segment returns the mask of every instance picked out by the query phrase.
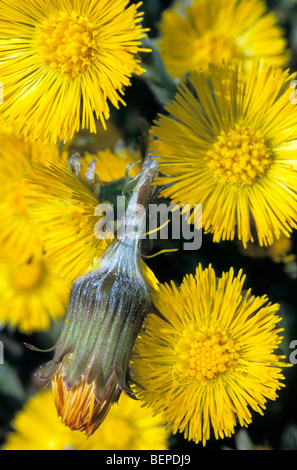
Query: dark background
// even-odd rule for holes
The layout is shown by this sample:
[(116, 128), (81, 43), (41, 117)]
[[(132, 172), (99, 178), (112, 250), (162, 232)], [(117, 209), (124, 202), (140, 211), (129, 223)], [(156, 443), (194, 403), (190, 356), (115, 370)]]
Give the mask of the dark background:
[[(210, 235), (203, 235), (202, 248), (196, 252), (191, 251), (187, 252), (181, 250), (177, 253), (164, 254), (147, 262), (161, 282), (173, 280), (180, 282), (185, 273), (194, 273), (199, 261), (206, 268), (210, 262), (219, 276), (222, 271), (228, 271), (232, 265), (237, 273), (242, 268), (247, 276), (245, 287), (251, 287), (254, 295), (267, 295), (270, 301), (281, 304), (282, 325), (285, 329), (285, 336), (282, 346), (287, 359), (292, 351), (289, 346), (292, 340), (297, 339), (297, 283), (294, 264), (275, 263), (268, 257), (257, 259), (243, 255), (237, 242), (226, 242), (214, 244)], [(6, 433), (10, 430), (10, 424), (16, 412), (22, 408), (28, 396), (38, 388), (34, 375), (36, 368), (51, 358), (51, 354), (34, 352), (25, 348), (23, 343), (27, 342), (42, 348), (51, 347), (58, 335), (60, 323), (56, 322), (49, 332), (27, 336), (4, 328), (0, 332), (0, 340), (4, 343), (5, 364), (0, 366), (0, 446), (4, 442)], [(280, 391), (278, 401), (268, 403), (264, 417), (253, 412), (253, 421), (247, 430), (250, 439), (256, 445), (266, 446), (273, 449), (297, 449), (297, 411), (296, 407), (297, 385), (296, 379), (297, 371), (296, 366), (285, 370), (286, 387)], [(127, 107), (112, 112), (112, 120), (123, 131), (126, 142), (134, 144), (142, 143), (144, 126), (150, 126), (159, 112), (163, 110), (162, 105), (155, 97), (145, 80), (141, 78), (133, 78), (133, 86), (127, 89), (125, 96)], [(270, 0), (267, 4), (276, 14), (285, 31), (289, 46), (293, 53), (291, 65), (292, 72), (297, 70), (297, 2), (286, 0)], [(170, 439), (170, 448), (177, 451), (217, 450), (227, 447), (235, 450), (239, 444), (236, 436), (222, 440), (210, 440), (205, 448), (184, 440), (180, 434)], [(162, 10), (170, 5), (172, 1), (144, 0), (142, 7), (145, 11), (145, 25), (151, 29), (150, 38), (158, 37), (158, 23)], [(179, 244), (165, 243), (156, 241), (153, 252), (166, 248), (181, 248)], [(292, 238), (292, 253), (297, 255), (297, 239), (295, 233)]]

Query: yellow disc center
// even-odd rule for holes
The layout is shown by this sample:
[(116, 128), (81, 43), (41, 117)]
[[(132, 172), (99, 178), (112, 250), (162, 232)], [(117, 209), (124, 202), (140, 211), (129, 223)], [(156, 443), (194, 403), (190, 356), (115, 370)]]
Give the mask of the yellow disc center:
[(116, 418), (111, 416), (110, 419), (105, 421), (101, 428), (102, 438), (103, 442), (107, 445), (119, 449), (129, 449), (133, 443), (134, 435), (134, 431), (129, 423), (123, 418)]
[(229, 131), (228, 133), (222, 132), (212, 147), (207, 153), (207, 163), (215, 177), (219, 179), (221, 183), (227, 183), (235, 185), (252, 185), (258, 177), (262, 177), (270, 165), (271, 161), (272, 153), (264, 138), (261, 133), (253, 129), (236, 125), (234, 130)]
[(197, 62), (200, 66), (207, 67), (210, 62), (219, 65), (222, 63), (222, 59), (227, 59), (231, 57), (240, 57), (240, 52), (237, 46), (233, 40), (227, 37), (220, 36), (215, 34), (214, 32), (209, 31), (194, 41), (194, 50), (195, 52), (193, 58), (194, 62)]
[(35, 261), (25, 263), (20, 266), (12, 272), (12, 279), (13, 285), (17, 288), (21, 290), (29, 290), (35, 288), (41, 281), (44, 275), (44, 267), (43, 263)]
[(192, 330), (185, 331), (176, 348), (179, 360), (176, 366), (177, 372), (184, 377), (191, 377), (203, 383), (207, 383), (221, 374), (234, 368), (239, 357), (239, 351), (234, 340), (228, 336), (227, 332), (221, 329), (214, 331), (205, 329), (204, 331), (196, 332)]
[(96, 25), (92, 23), (85, 17), (73, 11), (71, 14), (61, 12), (56, 16), (52, 16), (47, 20), (43, 24), (39, 31), (38, 38), (38, 46), (40, 50), (44, 64), (54, 69), (67, 74), (70, 78), (74, 78), (84, 73), (95, 57), (97, 48), (96, 41)]
[(28, 210), (26, 202), (25, 195), (28, 190), (26, 184), (23, 180), (20, 180), (12, 182), (7, 193), (7, 199), (9, 206), (14, 212), (15, 214), (19, 215), (28, 216)]

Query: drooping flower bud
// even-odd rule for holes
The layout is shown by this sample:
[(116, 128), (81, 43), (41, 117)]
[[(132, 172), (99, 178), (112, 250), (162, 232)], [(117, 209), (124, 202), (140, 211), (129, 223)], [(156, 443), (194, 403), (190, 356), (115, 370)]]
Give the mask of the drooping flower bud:
[(54, 398), (58, 413), (62, 418), (63, 422), (74, 430), (84, 431), (89, 435), (95, 431), (104, 419), (111, 405), (118, 401), (122, 391), (132, 396), (129, 362), (134, 343), (145, 317), (153, 309), (150, 294), (150, 287), (144, 272), (140, 254), (140, 247), (143, 231), (140, 227), (143, 223), (143, 213), (137, 209), (141, 206), (146, 210), (155, 192), (151, 184), (156, 175), (156, 164), (149, 158), (144, 164), (127, 207), (124, 236), (113, 241), (101, 259), (99, 267), (86, 274), (75, 281), (71, 289), (67, 315), (56, 346), (53, 359), (41, 367), (39, 375), (44, 380), (51, 379)]

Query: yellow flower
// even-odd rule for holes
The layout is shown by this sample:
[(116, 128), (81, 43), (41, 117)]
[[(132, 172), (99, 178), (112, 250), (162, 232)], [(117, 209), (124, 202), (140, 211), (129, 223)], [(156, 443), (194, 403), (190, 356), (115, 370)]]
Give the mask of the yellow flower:
[(0, 259), (0, 299), (1, 305), (0, 322), (27, 334), (46, 329), (50, 326), (51, 320), (62, 317), (66, 311), (69, 284), (63, 277), (61, 271), (58, 271), (54, 261), (45, 254), (43, 241), (44, 227), (33, 222), (31, 218), (28, 198), (31, 193), (26, 177), (37, 161), (52, 162), (58, 159), (59, 153), (55, 145), (46, 146), (40, 141), (32, 143), (26, 142), (16, 136), (14, 128), (7, 128), (2, 121), (0, 127), (1, 148), (0, 156), (0, 243), (2, 251)]
[(96, 121), (96, 133), (92, 133), (87, 130), (82, 130), (76, 134), (71, 142), (68, 147), (70, 152), (74, 153), (77, 152), (83, 154), (87, 148), (91, 153), (96, 154), (99, 150), (103, 150), (107, 149), (114, 150), (117, 145), (119, 141), (122, 141), (124, 136), (122, 130), (111, 120), (109, 120), (107, 129), (104, 129), (100, 121)]
[(36, 252), (25, 261), (17, 261), (8, 256), (0, 258), (0, 301), (1, 305), (0, 316), (0, 322), (27, 334), (37, 331), (45, 330), (49, 328), (52, 320), (63, 317), (66, 312), (68, 293), (70, 287), (68, 283), (56, 269), (54, 261), (41, 252), (37, 256)]
[(86, 153), (84, 158), (81, 159), (83, 173), (87, 172), (87, 167), (95, 158), (96, 162), (95, 167), (95, 172), (98, 176), (101, 182), (105, 183), (114, 181), (125, 177), (125, 173), (128, 165), (131, 165), (131, 169), (129, 172), (129, 177), (136, 177), (141, 168), (141, 156), (139, 151), (133, 153), (132, 150), (127, 147), (116, 153), (107, 148), (98, 152), (94, 155)]
[(33, 1), (17, 0), (12, 3), (5, 0), (0, 3), (0, 26), (1, 32), (0, 55), (0, 75), (4, 90), (4, 103), (1, 107), (2, 116), (8, 123), (16, 122), (23, 136), (36, 140), (40, 137), (52, 143), (62, 140), (69, 141), (80, 127), (96, 132), (95, 118), (100, 119), (105, 128), (105, 120), (109, 119), (109, 102), (117, 108), (124, 103), (122, 96), (125, 88), (131, 84), (130, 79), (133, 74), (142, 74), (144, 70), (137, 55), (139, 51), (148, 51), (141, 48), (141, 42), (147, 33), (141, 26), (143, 14), (137, 10), (141, 3), (128, 5), (128, 0), (65, 0), (52, 1), (48, 0)]
[(5, 134), (9, 134), (13, 133), (13, 129), (12, 127), (7, 125), (5, 122), (6, 121), (0, 120), (0, 133), (1, 135)]
[(289, 238), (285, 237), (281, 237), (280, 239), (275, 242), (272, 246), (268, 247), (268, 256), (276, 263), (282, 263), (280, 262), (288, 263), (294, 260), (295, 259), (295, 255), (291, 253), (290, 253), (292, 249), (292, 240)]
[(261, 0), (195, 0), (188, 5), (178, 2), (170, 9), (164, 11), (160, 27), (161, 33), (159, 48), (165, 64), (172, 75), (177, 78), (182, 78), (184, 74), (193, 70), (207, 69), (209, 63), (221, 64), (222, 59), (239, 59), (243, 61), (245, 70), (249, 68), (252, 60), (256, 58), (270, 65), (283, 66), (288, 63), (289, 55), (286, 49), (286, 43), (281, 30), (276, 24), (276, 18), (272, 12), (268, 13), (265, 3)]
[[(231, 61), (219, 67), (211, 64), (209, 73), (193, 72), (189, 78), (195, 92), (190, 90), (185, 84), (179, 87), (175, 100), (167, 106), (168, 116), (161, 116), (151, 132), (154, 136), (160, 138), (152, 143), (152, 150), (160, 164), (159, 169), (167, 176), (156, 179), (157, 183), (169, 185), (161, 193), (171, 199), (174, 204), (193, 206), (202, 204), (202, 224), (206, 233), (212, 233), (214, 242), (234, 239), (236, 234), (245, 247), (248, 241), (258, 241), (261, 246), (271, 244), (283, 235), (289, 237), (297, 222), (297, 165), (297, 107), (290, 103), (291, 90), (289, 85), (292, 78), (287, 72), (265, 66), (259, 71), (259, 63), (254, 63), (245, 83), (241, 65)], [(195, 210), (189, 218), (189, 222), (195, 222)]]
[(53, 145), (45, 146), (42, 142), (38, 141), (33, 143), (26, 142), (15, 134), (15, 129), (7, 128), (1, 121), (0, 126), (0, 137), (1, 141), (0, 158), (0, 241), (2, 252), (14, 256), (18, 260), (26, 261), (30, 256), (36, 252), (38, 253), (42, 248), (41, 238), (42, 226), (36, 226), (32, 221), (30, 217), (30, 209), (27, 202), (27, 198), (30, 191), (28, 184), (25, 177), (31, 166), (35, 161), (50, 162), (55, 161), (59, 155), (58, 149)]
[[(32, 218), (38, 226), (42, 226), (46, 228), (43, 238), (46, 250), (55, 260), (61, 271), (68, 279), (72, 281), (78, 278), (94, 265), (109, 245), (112, 240), (107, 238), (102, 239), (95, 236), (95, 226), (99, 219), (94, 210), (101, 203), (91, 187), (87, 185), (85, 179), (85, 174), (91, 162), (97, 160), (93, 171), (95, 176), (104, 182), (117, 180), (125, 177), (125, 169), (130, 164), (142, 158), (138, 152), (135, 157), (127, 148), (126, 152), (121, 152), (114, 154), (109, 150), (101, 151), (96, 155), (87, 155), (79, 160), (80, 169), (77, 174), (71, 170), (65, 158), (56, 159), (56, 164), (44, 165), (35, 165), (28, 176), (31, 193), (28, 197)], [(137, 165), (131, 169), (132, 175), (140, 169)], [(94, 185), (97, 182), (93, 178)]]
[[(119, 401), (119, 406), (112, 407), (107, 418), (101, 426), (94, 438), (100, 441), (101, 449), (108, 450), (114, 449), (119, 450), (168, 450), (168, 445), (167, 441), (168, 435), (162, 421), (159, 416), (153, 417), (150, 409), (142, 406), (140, 401), (130, 399), (127, 395), (122, 395)], [(85, 441), (85, 448), (88, 449), (93, 445), (90, 437), (90, 441)]]
[(284, 236), (281, 236), (279, 240), (277, 240), (271, 245), (266, 247), (262, 247), (255, 244), (249, 243), (246, 248), (240, 247), (240, 250), (243, 255), (246, 256), (257, 259), (260, 259), (268, 257), (275, 263), (288, 263), (292, 262), (295, 258), (295, 256), (292, 252), (292, 239)]
[(142, 388), (138, 390), (138, 395), (143, 402), (163, 417), (169, 428), (175, 433), (179, 431), (184, 433), (185, 438), (205, 444), (212, 434), (217, 438), (229, 437), (234, 431), (236, 425), (247, 426), (252, 420), (252, 410), (263, 414), (267, 400), (275, 400), (277, 396), (276, 391), (283, 386), (281, 368), (287, 365), (282, 362), (283, 357), (274, 352), (283, 338), (279, 334), (282, 329), (276, 327), (281, 318), (275, 314), (280, 306), (269, 303), (266, 296), (258, 297), (252, 296), (250, 291), (242, 292), (245, 277), (241, 271), (235, 277), (232, 269), (217, 280), (212, 266), (205, 270), (199, 265), (195, 276), (187, 275), (179, 289), (173, 283), (159, 286), (159, 291), (154, 294), (153, 299), (157, 308), (163, 317), (155, 315), (148, 316), (136, 341), (131, 363), (131, 376)]
[(88, 438), (78, 431), (72, 431), (63, 424), (57, 416), (56, 410), (52, 398), (51, 390), (45, 390), (29, 399), (23, 410), (18, 413), (13, 423), (14, 431), (9, 434), (2, 450), (168, 450), (167, 434), (159, 417), (152, 417), (150, 411), (146, 408), (141, 407), (141, 403), (124, 396), (120, 398), (119, 405), (112, 408), (107, 419), (97, 433)]

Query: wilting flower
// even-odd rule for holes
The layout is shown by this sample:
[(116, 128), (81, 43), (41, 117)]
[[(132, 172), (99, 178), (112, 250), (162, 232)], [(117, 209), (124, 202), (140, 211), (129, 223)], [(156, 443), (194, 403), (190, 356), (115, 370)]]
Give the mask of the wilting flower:
[(118, 184), (122, 189), (125, 184), (125, 171), (129, 165), (133, 165), (128, 177), (136, 176), (140, 169), (137, 161), (142, 159), (138, 151), (134, 156), (128, 148), (121, 151), (114, 153), (109, 150), (100, 151), (95, 155), (75, 156), (70, 158), (68, 163), (66, 158), (56, 159), (56, 162), (49, 165), (41, 164), (36, 164), (27, 176), (27, 180), (31, 191), (28, 197), (32, 219), (37, 225), (45, 228), (43, 238), (46, 250), (55, 260), (60, 269), (69, 280), (73, 281), (82, 275), (94, 265), (110, 244), (112, 239), (95, 237), (95, 226), (99, 219), (95, 212), (96, 207), (100, 204), (102, 190), (105, 183), (120, 180)]
[[(296, 165), (297, 107), (290, 103), (291, 90), (289, 85), (292, 78), (287, 72), (264, 66), (260, 71), (258, 62), (254, 64), (245, 82), (241, 65), (231, 61), (219, 67), (210, 64), (209, 73), (193, 72), (189, 78), (194, 91), (184, 84), (180, 87), (174, 101), (167, 106), (168, 116), (161, 116), (151, 132), (158, 140), (153, 141), (151, 149), (159, 162), (160, 171), (166, 176), (157, 179), (158, 184), (167, 185), (161, 193), (180, 206), (201, 204), (203, 212), (202, 222), (206, 233), (212, 233), (214, 241), (233, 240), (236, 234), (245, 247), (248, 241), (258, 241), (261, 246), (271, 244), (283, 235), (289, 237), (292, 230), (297, 227), (297, 178)], [(189, 217), (189, 222), (195, 222), (195, 210)]]
[[(127, 208), (127, 216), (124, 222), (125, 231), (121, 238), (115, 239), (100, 259), (98, 266), (74, 282), (71, 289), (67, 316), (56, 345), (53, 359), (42, 367), (39, 374), (42, 379), (46, 380), (51, 378), (55, 404), (63, 422), (72, 429), (83, 431), (90, 436), (95, 431), (105, 418), (112, 404), (118, 401), (122, 391), (132, 396), (129, 368), (130, 357), (134, 342), (145, 317), (153, 308), (150, 296), (149, 276), (145, 275), (145, 266), (141, 264), (140, 253), (143, 220), (143, 213), (138, 211), (139, 204), (146, 209), (155, 192), (150, 185), (156, 175), (156, 164), (149, 159), (144, 165)], [(135, 231), (135, 225), (140, 229)]]
[(172, 432), (183, 432), (186, 439), (205, 443), (213, 435), (217, 438), (229, 437), (234, 432), (236, 425), (247, 426), (252, 420), (252, 411), (262, 414), (268, 400), (275, 400), (279, 389), (283, 386), (282, 368), (286, 365), (283, 361), (284, 357), (277, 353), (276, 349), (282, 340), (280, 333), (283, 329), (276, 327), (281, 319), (277, 314), (280, 305), (269, 303), (266, 296), (258, 297), (252, 296), (250, 290), (243, 292), (244, 277), (241, 271), (236, 277), (232, 269), (217, 280), (212, 266), (204, 270), (199, 264), (195, 276), (187, 275), (179, 289), (173, 282), (169, 285), (159, 285), (159, 289), (153, 295), (153, 301), (163, 317), (155, 315), (148, 316), (136, 341), (131, 363), (131, 376), (142, 387), (138, 389), (138, 395), (144, 403), (152, 408), (155, 414), (160, 414)]
[(145, 70), (141, 67), (138, 53), (142, 50), (141, 43), (147, 32), (141, 26), (143, 14), (138, 11), (139, 3), (129, 5), (128, 0), (78, 0), (59, 0), (54, 2), (47, 0), (33, 1), (17, 0), (12, 3), (5, 0), (0, 3), (0, 26), (1, 32), (0, 55), (0, 75), (4, 90), (4, 103), (1, 107), (2, 116), (9, 122), (16, 122), (22, 135), (35, 140), (39, 138), (55, 143), (59, 140), (69, 141), (80, 127), (96, 131), (95, 118), (100, 119), (103, 125), (109, 117), (109, 103), (118, 108), (123, 101), (124, 88), (130, 85), (130, 80), (133, 74), (142, 74)]
[(14, 429), (8, 436), (1, 450), (151, 450), (168, 450), (167, 438), (168, 436), (159, 417), (152, 417), (149, 409), (141, 406), (141, 402), (130, 399), (123, 394), (119, 401), (119, 405), (112, 408), (108, 417), (96, 434), (87, 438), (82, 433), (73, 431), (66, 427), (57, 416), (56, 410), (52, 398), (51, 390), (46, 390), (30, 398), (24, 407), (16, 416), (12, 424)]
[(174, 77), (183, 78), (184, 74), (193, 70), (208, 69), (208, 63), (214, 63), (219, 66), (223, 59), (240, 59), (244, 64), (244, 69), (248, 70), (251, 65), (252, 60), (256, 58), (269, 65), (284, 67), (288, 62), (289, 55), (286, 49), (286, 43), (281, 30), (277, 25), (276, 18), (272, 12), (268, 12), (265, 2), (261, 0), (195, 0), (188, 4), (177, 1), (174, 6), (164, 12), (160, 26), (161, 36), (158, 46), (164, 61), (169, 71)]

